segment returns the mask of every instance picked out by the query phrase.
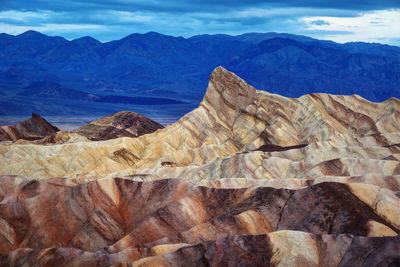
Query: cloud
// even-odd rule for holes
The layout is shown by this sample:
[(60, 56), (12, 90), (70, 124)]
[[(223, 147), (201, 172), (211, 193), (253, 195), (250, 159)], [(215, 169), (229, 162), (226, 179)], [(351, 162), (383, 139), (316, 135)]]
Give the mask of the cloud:
[(98, 25), (73, 24), (44, 24), (37, 26), (28, 26), (12, 25), (1, 23), (0, 24), (0, 32), (7, 32), (8, 34), (12, 34), (17, 35), (29, 30), (33, 30), (41, 32), (59, 34), (61, 35), (64, 32), (74, 31), (91, 30), (97, 29), (98, 30), (102, 28), (102, 26)]
[[(322, 17), (306, 17), (299, 20), (306, 23), (308, 30), (316, 31), (324, 31), (325, 34), (320, 37), (338, 42), (361, 41), (374, 42), (386, 42), (393, 38), (400, 36), (400, 9), (395, 9), (391, 10), (382, 10), (364, 13), (362, 13), (355, 17), (330, 17), (326, 16)], [(334, 34), (338, 32), (342, 32), (342, 34)], [(322, 23), (314, 23), (316, 22), (324, 22)]]
[(14, 9), (23, 10), (47, 9), (55, 11), (98, 10), (103, 10), (136, 11), (140, 10), (144, 11), (163, 12), (175, 13), (184, 12), (194, 12), (199, 11), (204, 12), (208, 11), (211, 12), (218, 11), (222, 12), (257, 7), (263, 7), (268, 6), (274, 8), (281, 7), (329, 8), (347, 10), (379, 10), (399, 7), (399, 0), (382, 0), (378, 1), (374, 0), (323, 0), (304, 0), (300, 1), (296, 0), (271, 0), (267, 1), (263, 0), (194, 0), (190, 1), (186, 0), (171, 0), (167, 1), (161, 0), (94, 0), (90, 1), (84, 0), (12, 0), (2, 0), (1, 9), (6, 10)]
[[(209, 34), (222, 33), (235, 35), (250, 32), (268, 32), (272, 31), (308, 35), (318, 38), (331, 39), (342, 42), (355, 40), (362, 41), (377, 41), (398, 44), (398, 33), (393, 27), (398, 21), (394, 19), (390, 28), (388, 18), (396, 15), (399, 9), (386, 9), (396, 5), (395, 1), (389, 0), (376, 1), (368, 0), (330, 0), (326, 1), (306, 0), (301, 1), (289, 0), (282, 1), (274, 0), (265, 1), (261, 0), (172, 0), (168, 1), (154, 0), (94, 0), (90, 1), (76, 0), (0, 0), (0, 31), (12, 34), (19, 34), (26, 30), (31, 29), (52, 35), (61, 35), (69, 39), (77, 38), (86, 35), (90, 35), (99, 40), (106, 41), (118, 39), (135, 32), (142, 33), (153, 31), (171, 35), (188, 37), (198, 34)], [(380, 32), (375, 31), (385, 28)]]
[(325, 25), (329, 25), (331, 24), (327, 21), (321, 19), (317, 19), (317, 20), (307, 22), (309, 23), (309, 24), (321, 26)]
[(5, 11), (0, 11), (0, 20), (9, 19), (11, 18), (16, 21), (29, 21), (39, 19), (44, 19), (48, 18), (50, 13), (52, 13), (52, 11), (45, 11), (39, 12), (27, 11), (11, 10), (7, 10)]

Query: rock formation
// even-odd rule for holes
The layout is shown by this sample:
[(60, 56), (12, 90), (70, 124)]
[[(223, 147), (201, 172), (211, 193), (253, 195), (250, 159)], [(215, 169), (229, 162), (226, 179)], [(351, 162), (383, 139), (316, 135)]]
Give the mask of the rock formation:
[(398, 266), (400, 262), (400, 100), (393, 98), (381, 103), (372, 103), (358, 96), (338, 96), (323, 94), (313, 94), (294, 99), (258, 91), (233, 74), (222, 68), (217, 68), (211, 75), (208, 89), (200, 106), (166, 128), (135, 138), (125, 137), (102, 141), (58, 137), (56, 146), (42, 143), (17, 143), (0, 147), (0, 245), (0, 265), (41, 265), (94, 266), (122, 265), (145, 266), (276, 266)]
[(40, 139), (34, 140), (30, 140), (20, 139), (14, 142), (13, 144), (31, 144), (44, 145), (65, 144), (70, 143), (85, 142), (89, 142), (90, 140), (84, 136), (81, 135), (70, 131), (59, 131), (57, 132)]
[(49, 123), (44, 119), (37, 114), (32, 112), (32, 117), (27, 120), (17, 124), (8, 126), (0, 126), (0, 141), (15, 141), (19, 139), (23, 139), (32, 140), (39, 139), (57, 132), (59, 129)]
[(131, 111), (122, 111), (117, 113), (107, 116), (92, 122), (77, 129), (74, 132), (86, 137), (91, 140), (97, 141), (102, 140), (107, 140), (116, 138), (121, 137), (136, 137), (156, 131), (156, 130), (164, 128), (162, 125), (146, 117)]
[[(300, 264), (331, 266), (342, 264), (357, 263), (361, 260), (372, 265), (398, 263), (400, 247), (400, 200), (394, 191), (367, 184), (346, 184), (327, 182), (299, 189), (279, 189), (268, 187), (253, 187), (245, 189), (217, 189), (210, 187), (196, 186), (181, 179), (167, 179), (149, 182), (137, 182), (119, 178), (108, 178), (81, 184), (71, 179), (28, 180), (18, 177), (6, 176), (1, 178), (1, 241), (0, 252), (3, 256), (0, 261), (4, 264), (52, 265), (56, 264), (81, 265), (88, 261), (92, 265), (131, 264), (181, 266), (185, 263), (217, 266), (222, 263), (232, 265), (237, 263), (261, 265), (278, 264), (303, 266)], [(370, 255), (365, 260), (362, 251), (370, 251)]]
[[(386, 175), (399, 175), (400, 111), (400, 100), (393, 98), (381, 103), (370, 102), (358, 96), (339, 96), (324, 94), (305, 95), (297, 99), (284, 97), (257, 90), (235, 75), (220, 67), (212, 73), (208, 89), (199, 107), (164, 129), (136, 138), (121, 138), (99, 142), (68, 143), (63, 146), (20, 146), (0, 147), (0, 158), (5, 164), (0, 165), (0, 174), (24, 175), (32, 178), (71, 177), (87, 180), (105, 177), (134, 175), (142, 177), (165, 178), (183, 177), (197, 182), (206, 178), (225, 178), (240, 177), (257, 179), (262, 178), (315, 178), (319, 176), (357, 176), (375, 172)], [(276, 146), (293, 148), (285, 151), (279, 151)], [(275, 151), (264, 151), (267, 145)]]
[[(59, 131), (46, 134), (45, 137), (41, 136), (31, 135), (22, 138), (21, 135), (14, 134), (15, 137), (14, 144), (29, 144), (44, 145), (63, 144), (70, 143), (94, 141), (114, 139), (120, 137), (136, 137), (153, 132), (164, 127), (160, 124), (142, 115), (129, 111), (123, 111), (104, 117), (83, 126), (73, 131)], [(30, 123), (24, 122), (17, 125), (28, 125), (30, 129), (40, 128), (43, 123), (44, 119), (35, 114), (34, 115), (41, 119), (39, 120), (34, 120), (30, 119)], [(17, 126), (1, 126), (4, 130), (5, 134), (10, 132), (9, 128), (13, 129)], [(0, 134), (2, 130), (0, 127)]]

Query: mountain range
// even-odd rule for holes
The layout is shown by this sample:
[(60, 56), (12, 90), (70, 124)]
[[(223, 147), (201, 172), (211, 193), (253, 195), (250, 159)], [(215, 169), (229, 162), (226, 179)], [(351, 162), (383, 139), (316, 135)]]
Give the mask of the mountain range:
[[(312, 93), (296, 98), (290, 98), (258, 90), (233, 73), (219, 66), (212, 72), (206, 92), (198, 107), (165, 128), (136, 113), (120, 112), (95, 121), (75, 131), (33, 131), (44, 138), (0, 142), (0, 266), (277, 266), (354, 266), (358, 267), (383, 266), (394, 267), (400, 264), (400, 99), (391, 98), (381, 103), (371, 102), (361, 97)], [(44, 128), (44, 121), (34, 113), (31, 120), (5, 129), (6, 132), (21, 130), (22, 135), (31, 134), (27, 129)]]
[(101, 42), (91, 37), (84, 37), (70, 41), (60, 37), (51, 37), (35, 31), (28, 31), (17, 36), (0, 34), (0, 89), (3, 96), (0, 100), (0, 115), (25, 115), (37, 112), (43, 115), (72, 115), (105, 114), (130, 109), (151, 117), (170, 116), (178, 118), (198, 105), (207, 86), (209, 73), (217, 66), (222, 66), (238, 74), (252, 85), (260, 89), (290, 97), (298, 97), (307, 93), (318, 92), (349, 95), (357, 94), (372, 101), (383, 101), (389, 97), (400, 97), (400, 48), (382, 44), (357, 42), (341, 44), (330, 41), (319, 40), (304, 36), (280, 33), (250, 33), (234, 36), (220, 34), (214, 35), (199, 35), (188, 38), (168, 36), (154, 32), (143, 34), (133, 34), (119, 40), (105, 42)]

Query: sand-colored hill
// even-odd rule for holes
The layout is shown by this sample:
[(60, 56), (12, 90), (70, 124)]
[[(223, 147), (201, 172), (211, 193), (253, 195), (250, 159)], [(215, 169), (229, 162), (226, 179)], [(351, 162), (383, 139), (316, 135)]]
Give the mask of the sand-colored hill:
[(0, 265), (32, 265), (107, 266), (111, 265), (136, 266), (392, 266), (400, 265), (400, 101), (393, 98), (381, 103), (372, 103), (358, 96), (337, 96), (325, 94), (313, 94), (294, 99), (256, 90), (234, 74), (220, 67), (212, 73), (207, 91), (199, 107), (166, 128), (135, 138), (126, 137), (103, 141), (90, 141), (85, 138), (59, 138), (57, 144), (39, 141), (0, 146), (0, 225)]
[[(90, 180), (108, 176), (117, 176), (152, 174), (160, 178), (180, 177), (181, 173), (201, 171), (207, 177), (207, 168), (217, 168), (221, 164), (229, 165), (233, 168), (223, 168), (223, 174), (212, 174), (216, 178), (242, 177), (255, 178), (293, 178), (306, 174), (307, 178), (322, 175), (361, 175), (368, 171), (367, 167), (385, 175), (399, 175), (400, 113), (400, 100), (392, 98), (382, 103), (372, 103), (358, 96), (336, 96), (325, 94), (316, 94), (306, 95), (298, 99), (288, 98), (257, 90), (235, 75), (220, 67), (211, 74), (208, 89), (200, 106), (183, 117), (177, 122), (161, 130), (136, 138), (122, 138), (100, 142), (82, 142), (53, 146), (45, 146), (26, 144), (7, 146), (0, 146), (0, 159), (3, 163), (0, 167), (0, 174), (21, 175), (33, 178), (68, 177)], [(270, 152), (254, 151), (266, 144), (278, 145), (283, 147), (301, 145), (307, 146), (280, 152)], [(203, 174), (193, 174), (193, 179), (201, 180)], [(384, 171), (375, 168), (375, 166), (385, 166)], [(265, 174), (265, 168), (269, 169), (270, 174)], [(271, 170), (277, 164), (276, 171)]]

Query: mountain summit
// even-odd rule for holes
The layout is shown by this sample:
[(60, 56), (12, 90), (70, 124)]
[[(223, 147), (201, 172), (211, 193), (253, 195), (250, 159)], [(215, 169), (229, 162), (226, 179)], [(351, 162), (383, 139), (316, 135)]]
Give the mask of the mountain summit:
[[(200, 35), (189, 38), (175, 37), (152, 32), (144, 34), (133, 34), (119, 40), (101, 43), (89, 37), (68, 41), (60, 37), (51, 37), (35, 32), (27, 32), (18, 36), (0, 35), (0, 83), (4, 96), (0, 102), (0, 115), (28, 115), (19, 113), (34, 111), (44, 115), (53, 114), (109, 114), (127, 108), (122, 105), (115, 110), (112, 105), (105, 106), (95, 102), (73, 102), (81, 108), (71, 109), (71, 103), (58, 97), (50, 107), (45, 97), (22, 96), (25, 87), (38, 82), (47, 82), (58, 83), (63, 87), (93, 95), (117, 97), (123, 96), (173, 99), (189, 105), (185, 109), (174, 106), (163, 107), (176, 117), (181, 117), (187, 111), (196, 107), (203, 97), (209, 74), (215, 67), (222, 66), (233, 71), (257, 88), (289, 97), (297, 97), (309, 93), (325, 93), (349, 95), (357, 94), (371, 101), (383, 101), (391, 97), (400, 97), (400, 48), (381, 44), (357, 43), (340, 44), (296, 35), (272, 33), (259, 34), (251, 33), (237, 36), (221, 35)], [(161, 108), (148, 108), (148, 114)]]
[[(356, 95), (349, 96), (322, 94), (308, 94), (296, 99), (257, 90), (235, 74), (219, 66), (211, 74), (207, 90), (199, 107), (188, 113), (175, 123), (161, 130), (135, 138), (109, 140), (104, 143), (69, 144), (73, 146), (82, 146), (83, 151), (76, 148), (77, 153), (62, 149), (56, 156), (61, 158), (73, 156), (68, 165), (64, 165), (63, 161), (44, 161), (38, 162), (34, 160), (38, 155), (51, 148), (38, 146), (26, 152), (27, 157), (23, 164), (29, 163), (29, 168), (23, 168), (24, 175), (36, 178), (39, 174), (42, 178), (76, 174), (79, 178), (88, 179), (94, 176), (107, 176), (113, 173), (130, 174), (143, 173), (146, 169), (151, 168), (156, 177), (179, 177), (185, 173), (187, 179), (198, 179), (201, 170), (203, 178), (212, 175), (211, 169), (193, 168), (198, 165), (214, 162), (214, 170), (222, 163), (218, 158), (229, 157), (224, 164), (237, 157), (242, 157), (241, 152), (247, 152), (248, 158), (257, 155), (256, 150), (264, 145), (273, 145), (283, 147), (308, 145), (306, 151), (324, 144), (324, 149), (333, 150), (322, 157), (308, 159), (317, 165), (294, 165), (287, 169), (278, 169), (269, 175), (278, 177), (289, 176), (293, 178), (299, 176), (309, 177), (331, 171), (323, 169), (324, 162), (340, 158), (342, 153), (353, 153), (362, 155), (363, 146), (370, 147), (395, 146), (390, 149), (385, 149), (385, 158), (396, 152), (397, 134), (400, 130), (400, 100), (393, 98), (381, 103), (370, 102)], [(389, 164), (390, 161), (382, 161), (381, 155), (376, 155), (377, 158), (363, 160), (364, 163), (357, 163), (351, 159), (341, 162), (337, 173), (345, 172), (356, 176), (371, 168), (361, 169), (355, 166), (367, 164)], [(138, 158), (132, 166), (110, 161), (113, 151), (123, 148), (127, 149)], [(244, 177), (265, 178), (268, 165), (259, 167), (255, 174), (250, 171), (259, 165), (248, 166), (248, 174), (245, 166), (236, 165), (231, 167)], [(8, 164), (0, 166), (0, 172), (11, 174), (15, 171), (21, 172), (17, 165), (23, 163), (14, 161), (14, 155), (20, 157), (14, 149), (12, 153), (1, 159), (5, 162), (13, 162), (14, 169), (8, 170)], [(171, 162), (180, 167), (179, 171), (165, 173), (159, 168), (162, 162)], [(399, 170), (395, 162), (390, 162), (393, 166), (385, 174), (389, 175), (396, 174)], [(100, 121), (92, 126), (105, 124), (111, 126), (116, 115), (104, 120), (108, 123)], [(354, 148), (334, 151), (336, 146), (357, 146)], [(305, 157), (300, 155), (285, 155), (292, 159)], [(253, 158), (258, 163), (262, 158)]]
[(73, 131), (92, 140), (98, 141), (99, 140), (107, 140), (120, 137), (136, 137), (156, 131), (156, 130), (164, 128), (162, 125), (152, 120), (134, 112), (128, 111), (123, 111), (110, 115), (94, 121)]
[[(0, 265), (99, 266), (119, 265), (150, 266), (276, 266), (360, 266), (396, 266), (399, 262), (400, 240), (400, 100), (392, 98), (380, 103), (371, 102), (357, 95), (349, 96), (313, 93), (295, 99), (257, 90), (238, 76), (219, 66), (211, 74), (207, 90), (199, 106), (168, 127), (135, 138), (124, 137), (103, 141), (90, 141), (85, 138), (71, 138), (66, 143), (48, 144), (22, 144), (0, 145)], [(124, 131), (125, 118), (137, 118), (136, 114), (122, 112), (95, 122), (95, 126), (108, 125)]]
[(32, 112), (32, 117), (27, 120), (17, 124), (8, 126), (0, 126), (0, 141), (15, 141), (19, 139), (23, 139), (32, 140), (39, 139), (51, 134), (55, 133), (60, 130), (49, 123), (44, 119), (37, 114)]

